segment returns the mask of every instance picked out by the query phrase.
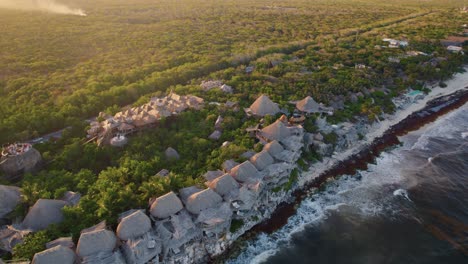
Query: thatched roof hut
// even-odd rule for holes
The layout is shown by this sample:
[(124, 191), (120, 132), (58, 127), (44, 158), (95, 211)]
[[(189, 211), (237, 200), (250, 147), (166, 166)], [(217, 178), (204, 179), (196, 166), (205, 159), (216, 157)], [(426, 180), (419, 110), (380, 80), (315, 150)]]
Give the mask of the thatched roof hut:
[(75, 247), (75, 243), (73, 242), (72, 237), (62, 237), (57, 239), (56, 239), (47, 243), (46, 246), (47, 250), (48, 249), (58, 246), (63, 246), (72, 249)]
[(277, 157), (280, 153), (284, 151), (284, 149), (282, 145), (276, 140), (273, 140), (264, 146), (263, 150), (269, 151), (267, 152), (273, 157)]
[(112, 252), (116, 246), (117, 242), (117, 238), (113, 232), (105, 229), (102, 229), (81, 234), (78, 243), (77, 247), (76, 252), (80, 257), (84, 257), (94, 255), (99, 253)]
[(308, 96), (301, 100), (296, 103), (296, 108), (300, 111), (306, 113), (312, 113), (319, 112), (319, 105), (312, 97)]
[(250, 180), (251, 179), (258, 178), (259, 176), (258, 170), (256, 168), (250, 161), (246, 161), (238, 165), (231, 170), (230, 173), (238, 182), (245, 182)]
[(7, 214), (14, 210), (14, 209), (21, 199), (21, 195), (20, 190), (18, 187), (4, 185), (0, 185), (0, 218), (4, 217)]
[(119, 238), (123, 240), (127, 240), (141, 236), (147, 232), (151, 229), (151, 220), (142, 210), (138, 210), (133, 213), (123, 218), (119, 224), (116, 231)]
[(268, 166), (274, 163), (274, 160), (266, 150), (264, 150), (254, 155), (250, 160), (255, 166), (258, 170), (262, 170), (266, 168)]
[(228, 203), (224, 203), (220, 206), (215, 208), (209, 208), (203, 211), (199, 214), (197, 218), (197, 222), (202, 223), (206, 232), (208, 228), (208, 230), (217, 234), (224, 232), (230, 225), (230, 221), (232, 216), (232, 211)]
[(151, 215), (158, 218), (166, 218), (178, 212), (183, 209), (183, 206), (181, 201), (174, 192), (170, 192), (166, 194), (155, 199), (155, 200), (152, 204), (150, 210)]
[(183, 203), (186, 204), (188, 199), (188, 198), (193, 194), (201, 191), (204, 190), (196, 186), (188, 186), (190, 187), (186, 187), (179, 190), (179, 196)]
[(23, 221), (23, 226), (34, 231), (37, 231), (45, 229), (50, 225), (59, 223), (63, 220), (63, 216), (62, 209), (67, 203), (61, 200), (39, 199), (30, 209), (28, 213)]
[(191, 195), (187, 200), (186, 209), (190, 212), (194, 214), (198, 214), (202, 211), (208, 208), (212, 208), (220, 204), (221, 204), (222, 200), (221, 196), (220, 196), (210, 188), (204, 190)]
[(228, 194), (232, 191), (239, 188), (239, 184), (236, 182), (232, 176), (228, 174), (224, 174), (224, 175), (219, 177), (215, 179), (209, 183), (209, 187), (214, 190), (220, 195), (223, 196)]
[(261, 95), (249, 108), (252, 113), (257, 116), (274, 115), (281, 111), (280, 110), (277, 104), (270, 100), (268, 96), (264, 95)]
[(291, 134), (290, 130), (284, 123), (279, 120), (277, 120), (272, 124), (264, 128), (260, 131), (261, 136), (269, 140), (275, 140), (280, 141), (286, 138), (291, 136)]
[(74, 252), (69, 248), (62, 246), (59, 245), (54, 247), (35, 254), (32, 261), (32, 264), (74, 264), (76, 260), (76, 256)]
[(174, 148), (170, 147), (168, 147), (165, 151), (165, 155), (167, 159), (173, 159), (177, 160), (180, 159), (180, 155), (179, 154)]
[(208, 138), (213, 140), (217, 140), (220, 139), (221, 135), (222, 135), (221, 131), (217, 130), (215, 130)]
[(216, 171), (209, 171), (202, 176), (208, 181), (211, 181), (223, 175), (224, 173), (222, 171), (218, 170)]
[(66, 191), (61, 199), (62, 200), (66, 202), (67, 202), (68, 205), (72, 206), (76, 206), (79, 202), (81, 198), (81, 194), (77, 192), (67, 191), (67, 193)]
[(225, 172), (227, 172), (231, 171), (231, 169), (238, 165), (239, 165), (239, 163), (231, 159), (229, 160), (225, 160), (227, 161), (223, 162), (222, 167)]

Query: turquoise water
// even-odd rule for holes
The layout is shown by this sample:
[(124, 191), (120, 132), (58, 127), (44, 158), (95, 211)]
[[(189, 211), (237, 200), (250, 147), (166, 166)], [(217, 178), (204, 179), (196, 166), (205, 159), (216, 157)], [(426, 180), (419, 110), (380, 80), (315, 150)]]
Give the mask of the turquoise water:
[(416, 90), (411, 92), (410, 91), (409, 96), (415, 96), (423, 93), (421, 92), (423, 91)]

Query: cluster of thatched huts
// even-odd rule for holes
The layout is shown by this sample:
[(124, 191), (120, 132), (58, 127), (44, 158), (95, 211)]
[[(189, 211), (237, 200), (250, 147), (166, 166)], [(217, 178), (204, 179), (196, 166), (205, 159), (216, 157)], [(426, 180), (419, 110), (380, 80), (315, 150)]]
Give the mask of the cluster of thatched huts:
[(218, 89), (223, 92), (226, 93), (232, 93), (233, 91), (232, 87), (226, 84), (219, 80), (210, 80), (206, 81), (202, 81), (202, 84), (201, 82), (200, 86), (204, 91), (208, 91), (214, 89)]
[[(64, 217), (61, 209), (65, 206), (74, 206), (78, 203), (81, 196), (79, 193), (70, 192), (66, 192), (61, 200), (44, 199), (39, 199), (29, 210), (22, 222), (10, 225), (4, 225), (0, 227), (0, 249), (9, 252), (11, 252), (14, 246), (23, 242), (24, 237), (31, 232), (36, 232), (48, 228), (50, 225), (60, 223)], [(15, 209), (15, 207), (21, 202), (21, 192), (18, 187), (0, 185), (0, 220)]]
[(182, 96), (172, 92), (167, 96), (160, 98), (155, 97), (151, 98), (150, 102), (141, 106), (131, 108), (121, 112), (119, 112), (112, 116), (101, 115), (100, 118), (104, 118), (102, 122), (96, 121), (91, 123), (91, 127), (87, 132), (89, 138), (95, 138), (99, 144), (111, 144), (115, 146), (122, 146), (127, 142), (125, 135), (132, 133), (137, 130), (139, 130), (153, 125), (162, 118), (177, 114), (189, 108), (200, 109), (203, 107), (204, 101), (202, 98), (190, 95)]
[[(160, 263), (181, 263), (206, 261), (206, 257), (218, 255), (246, 229), (231, 233), (230, 229), (232, 220), (241, 221), (249, 228), (273, 210), (277, 204), (279, 192), (272, 190), (287, 182), (301, 154), (304, 132), (301, 126), (289, 126), (278, 120), (265, 130), (266, 145), (260, 153), (250, 152), (244, 156), (249, 159), (239, 164), (233, 161), (230, 168), (216, 171), (210, 171), (205, 174), (206, 187), (193, 186), (181, 189), (177, 193), (171, 192), (151, 200), (147, 215), (144, 210), (132, 210), (121, 215), (116, 232), (106, 229), (103, 223), (89, 229), (83, 230), (76, 248), (71, 244), (69, 239), (62, 238), (62, 243), (55, 241), (49, 243), (51, 247), (35, 255), (33, 263), (50, 263), (54, 259), (59, 259), (61, 263), (115, 263)], [(51, 209), (50, 215), (54, 217), (55, 211)], [(52, 208), (59, 208), (62, 204), (58, 204)]]
[(0, 170), (2, 170), (8, 178), (12, 178), (22, 173), (29, 172), (35, 169), (37, 165), (41, 162), (42, 158), (40, 154), (37, 150), (33, 148), (31, 144), (27, 143), (16, 143), (8, 145), (3, 146), (0, 159)]

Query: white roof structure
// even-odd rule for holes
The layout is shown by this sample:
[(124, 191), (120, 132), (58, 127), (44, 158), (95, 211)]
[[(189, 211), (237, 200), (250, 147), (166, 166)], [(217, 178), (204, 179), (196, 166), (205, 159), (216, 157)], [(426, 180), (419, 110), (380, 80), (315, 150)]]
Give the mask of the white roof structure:
[(280, 110), (277, 104), (270, 100), (268, 96), (264, 95), (261, 95), (249, 108), (252, 113), (257, 116), (274, 115), (281, 111)]
[(37, 231), (45, 229), (50, 225), (59, 223), (63, 220), (63, 216), (62, 209), (67, 203), (61, 200), (39, 199), (30, 209), (28, 213), (23, 221), (23, 226), (34, 231)]
[(151, 206), (150, 211), (151, 215), (158, 218), (166, 218), (178, 212), (183, 209), (183, 206), (181, 201), (174, 192), (170, 192), (168, 193), (155, 199), (155, 200)]

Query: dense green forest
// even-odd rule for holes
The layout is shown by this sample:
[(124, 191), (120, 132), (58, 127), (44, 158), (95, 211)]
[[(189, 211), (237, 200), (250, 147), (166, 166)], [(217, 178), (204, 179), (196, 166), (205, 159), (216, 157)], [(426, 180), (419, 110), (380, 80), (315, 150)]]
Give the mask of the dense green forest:
[(192, 79), (255, 59), (261, 54), (272, 52), (267, 47), (278, 46), (287, 51), (295, 48), (295, 44), (310, 42), (319, 44), (326, 43), (344, 34), (417, 13), (427, 12), (436, 7), (427, 1), (423, 4), (419, 2), (389, 5), (384, 1), (306, 1), (296, 0), (283, 3), (279, 1), (184, 1), (113, 1), (100, 0), (96, 1), (70, 1), (72, 6), (83, 8), (89, 15), (85, 17), (60, 15), (28, 11), (0, 10), (0, 62), (0, 143), (19, 139), (23, 140), (73, 124), (78, 120), (94, 116), (104, 108), (114, 105), (121, 106), (135, 102), (140, 96), (157, 91), (164, 92), (172, 85), (184, 84)]
[[(311, 95), (319, 102), (330, 104), (342, 95), (346, 105), (331, 118), (330, 122), (353, 121), (358, 117), (367, 117), (371, 120), (382, 112), (395, 111), (391, 98), (407, 88), (424, 90), (430, 82), (439, 84), (456, 72), (468, 61), (465, 55), (448, 53), (439, 40), (460, 32), (467, 16), (456, 10), (464, 1), (406, 1), (336, 0), (248, 1), (190, 0), (138, 1), (84, 0), (68, 2), (87, 11), (86, 17), (60, 15), (28, 11), (0, 10), (0, 62), (0, 143), (27, 139), (70, 126), (59, 141), (34, 145), (42, 154), (47, 165), (37, 174), (29, 174), (18, 184), (22, 187), (24, 202), (13, 214), (20, 216), (39, 198), (59, 198), (67, 190), (77, 191), (84, 195), (78, 206), (65, 208), (65, 221), (47, 230), (30, 235), (24, 244), (15, 248), (14, 258), (29, 258), (44, 247), (44, 243), (59, 236), (72, 235), (77, 240), (80, 230), (106, 219), (109, 225), (115, 225), (119, 213), (132, 208), (146, 208), (149, 198), (186, 186), (203, 184), (202, 174), (209, 170), (218, 169), (224, 161), (231, 158), (242, 162), (241, 154), (249, 149), (258, 150), (261, 146), (246, 134), (245, 128), (257, 124), (256, 120), (246, 118), (244, 112), (208, 104), (202, 111), (188, 111), (161, 121), (155, 127), (132, 136), (128, 145), (122, 149), (83, 143), (87, 124), (83, 119), (95, 116), (101, 111), (113, 113), (125, 105), (146, 103), (150, 97), (164, 95), (171, 89), (180, 94), (193, 94), (204, 98), (206, 102), (238, 101), (241, 109), (248, 106), (263, 92), (285, 109), (293, 106), (287, 102)], [(203, 91), (198, 84), (207, 79), (220, 79), (234, 88), (234, 94), (226, 94), (217, 90)], [(220, 114), (224, 117), (222, 138), (216, 141), (208, 140), (216, 119)], [(408, 40), (410, 44), (407, 48), (384, 49), (383, 37)], [(181, 155), (181, 160), (166, 160), (163, 150), (173, 146)], [(422, 51), (428, 56), (405, 57), (406, 51)], [(171, 175), (165, 178), (154, 176), (161, 169), (170, 169)], [(312, 116), (304, 126), (310, 132), (315, 129)], [(253, 74), (245, 74), (245, 67), (256, 66)], [(401, 57), (400, 63), (389, 62), (389, 57)], [(351, 94), (364, 94), (357, 100), (351, 100)], [(366, 69), (356, 69), (355, 64), (364, 64)], [(219, 147), (225, 141), (232, 142), (228, 147)], [(444, 58), (433, 65), (433, 58)], [(266, 123), (274, 121), (274, 117), (267, 117)], [(332, 134), (325, 140), (334, 141)], [(390, 91), (384, 94), (382, 87)]]

